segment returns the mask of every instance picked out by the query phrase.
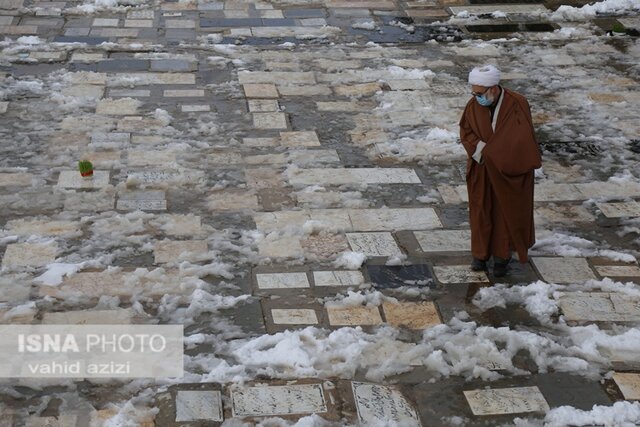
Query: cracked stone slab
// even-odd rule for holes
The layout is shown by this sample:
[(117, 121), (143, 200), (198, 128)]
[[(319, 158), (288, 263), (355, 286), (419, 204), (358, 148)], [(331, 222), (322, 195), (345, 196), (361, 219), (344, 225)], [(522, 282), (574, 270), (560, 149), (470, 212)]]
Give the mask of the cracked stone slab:
[(463, 391), (465, 397), (474, 415), (490, 415), (513, 414), (536, 412), (548, 412), (550, 408), (547, 402), (537, 386), (531, 387), (520, 387), (496, 389), (487, 389)]
[(550, 283), (577, 283), (593, 279), (597, 279), (585, 258), (557, 257), (532, 257), (532, 262), (544, 280)]
[(383, 323), (377, 306), (348, 306), (344, 307), (336, 306), (327, 306), (326, 309), (330, 326), (368, 326), (379, 325)]
[(445, 284), (462, 283), (489, 283), (489, 279), (485, 271), (472, 271), (468, 265), (453, 265), (451, 266), (434, 266), (433, 269), (438, 281)]

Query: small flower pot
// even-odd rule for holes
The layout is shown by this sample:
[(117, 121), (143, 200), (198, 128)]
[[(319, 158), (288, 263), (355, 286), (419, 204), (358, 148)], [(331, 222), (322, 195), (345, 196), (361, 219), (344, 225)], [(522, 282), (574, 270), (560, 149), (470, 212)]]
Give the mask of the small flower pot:
[(93, 170), (92, 170), (85, 172), (81, 172), (81, 176), (84, 178), (92, 178), (93, 176)]

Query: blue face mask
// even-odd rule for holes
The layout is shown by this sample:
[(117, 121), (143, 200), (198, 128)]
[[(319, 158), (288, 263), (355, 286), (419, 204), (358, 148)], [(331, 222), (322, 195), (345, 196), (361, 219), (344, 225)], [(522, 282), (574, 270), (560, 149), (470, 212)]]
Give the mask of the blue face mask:
[(476, 95), (475, 97), (478, 103), (482, 106), (488, 106), (492, 105), (493, 102), (490, 100), (483, 94), (484, 95)]

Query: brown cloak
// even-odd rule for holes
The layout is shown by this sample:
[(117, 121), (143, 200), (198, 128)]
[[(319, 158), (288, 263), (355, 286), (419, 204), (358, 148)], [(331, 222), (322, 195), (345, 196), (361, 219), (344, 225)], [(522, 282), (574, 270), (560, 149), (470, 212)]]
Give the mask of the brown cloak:
[[(509, 258), (512, 250), (516, 250), (520, 262), (524, 263), (528, 261), (528, 250), (535, 242), (533, 217), (534, 169), (541, 166), (540, 152), (535, 137), (529, 105), (526, 99), (518, 93), (503, 88), (503, 99), (497, 114), (497, 120), (494, 133), (490, 108), (481, 106), (473, 97), (467, 104), (460, 122), (460, 132), (461, 140), (468, 155), (466, 175), (469, 203), (472, 255), (476, 258), (485, 260), (493, 255), (504, 259)], [(482, 163), (478, 163), (471, 158), (479, 141), (484, 141), (486, 145), (482, 151)]]

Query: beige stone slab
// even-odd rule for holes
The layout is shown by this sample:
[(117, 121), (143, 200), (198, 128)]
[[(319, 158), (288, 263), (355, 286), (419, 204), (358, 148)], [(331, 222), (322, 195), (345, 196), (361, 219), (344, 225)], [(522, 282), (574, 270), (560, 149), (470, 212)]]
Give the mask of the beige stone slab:
[(276, 112), (280, 111), (280, 107), (278, 101), (273, 99), (254, 99), (252, 100), (248, 100), (248, 108), (250, 112)]
[(166, 21), (165, 19), (165, 24), (166, 28), (173, 29), (191, 29), (196, 28), (196, 22), (192, 20), (178, 19), (167, 19)]
[(330, 8), (347, 8), (366, 9), (385, 10), (389, 10), (396, 9), (396, 6), (394, 2), (389, 0), (379, 0), (375, 1), (367, 0), (325, 0), (325, 5)]
[(259, 129), (286, 129), (288, 126), (287, 121), (287, 117), (285, 113), (275, 112), (268, 113), (252, 113), (254, 126)]
[(430, 301), (414, 302), (407, 302), (403, 301), (397, 302), (384, 301), (382, 305), (384, 313), (387, 323), (397, 327), (402, 326), (411, 329), (424, 329), (441, 323), (437, 308), (434, 303)]
[(332, 94), (331, 88), (329, 86), (321, 85), (311, 85), (313, 86), (300, 85), (278, 84), (277, 87), (278, 92), (283, 96), (327, 96)]
[(275, 147), (279, 145), (279, 138), (271, 137), (265, 137), (253, 138), (243, 138), (243, 145), (250, 147)]
[(196, 82), (194, 73), (154, 73), (148, 72), (146, 73), (126, 73), (126, 75), (119, 74), (117, 73), (108, 75), (106, 82), (108, 87), (127, 86), (142, 86), (159, 84), (157, 85), (177, 85), (182, 84), (191, 85), (195, 85)]
[(271, 312), (274, 324), (297, 325), (314, 325), (318, 324), (318, 318), (315, 310), (311, 309), (272, 309)]
[(602, 277), (640, 277), (640, 267), (637, 265), (599, 265), (594, 267), (597, 273)]
[[(72, 62), (92, 62), (99, 61), (105, 58), (107, 56), (103, 53), (98, 53), (78, 52), (73, 52), (71, 59)], [(105, 81), (106, 84), (106, 78)]]
[(301, 228), (306, 222), (312, 220), (309, 211), (304, 211), (300, 210), (298, 211), (261, 212), (257, 212), (252, 215), (257, 229), (264, 232), (269, 232), (287, 228)]
[(211, 111), (211, 109), (210, 105), (181, 105), (181, 111), (184, 112), (190, 113), (191, 112), (207, 112)]
[(585, 199), (584, 195), (577, 189), (576, 185), (572, 184), (539, 183), (535, 185), (534, 192), (534, 200), (537, 201), (547, 202), (552, 201), (572, 201)]
[(549, 222), (554, 223), (560, 223), (569, 225), (574, 224), (579, 222), (588, 223), (595, 221), (595, 217), (584, 207), (580, 205), (560, 205), (546, 204), (548, 205), (535, 207), (534, 212), (534, 224), (544, 224)]
[(279, 98), (277, 87), (273, 84), (257, 83), (255, 84), (244, 84), (243, 87), (245, 94), (247, 98)]
[(313, 271), (314, 283), (316, 287), (358, 286), (359, 286), (365, 283), (364, 275), (359, 271)]
[(270, 168), (247, 168), (245, 171), (245, 179), (248, 187), (253, 189), (276, 188), (283, 187), (284, 185), (282, 174), (280, 171)]
[(44, 313), (42, 319), (42, 324), (61, 324), (74, 325), (93, 324), (97, 325), (104, 324), (129, 324), (134, 323), (134, 318), (136, 315), (133, 309), (116, 308), (107, 310), (86, 310)]
[(585, 199), (598, 198), (615, 198), (636, 197), (640, 197), (640, 182), (634, 181), (608, 182), (599, 182), (581, 183), (576, 185), (580, 193), (582, 193)]
[(200, 235), (203, 231), (201, 221), (201, 217), (191, 214), (186, 215), (178, 214), (167, 214), (165, 215), (160, 215), (148, 223), (151, 225), (157, 227), (166, 234), (172, 236), (191, 236)]
[(551, 283), (578, 283), (597, 278), (589, 266), (585, 258), (553, 257), (533, 257), (532, 260), (536, 268), (544, 280)]
[(97, 28), (92, 30), (91, 31), (90, 36), (107, 37), (119, 37), (134, 38), (138, 36), (139, 30), (130, 28)]
[(626, 400), (640, 400), (640, 374), (636, 373), (632, 373), (614, 372), (612, 377), (616, 384), (619, 388), (623, 395)]
[(94, 18), (92, 26), (97, 27), (95, 26), (107, 27), (118, 27), (119, 22), (119, 18)]
[(124, 23), (124, 27), (127, 28), (152, 28), (153, 26), (153, 20), (151, 19), (125, 19)]
[(549, 406), (538, 387), (520, 387), (497, 389), (487, 389), (463, 391), (474, 415), (493, 415), (512, 414), (538, 412), (544, 413), (550, 410)]
[(319, 111), (335, 111), (346, 112), (367, 111), (372, 110), (371, 106), (357, 102), (341, 101), (322, 101), (320, 102), (316, 102), (316, 106)]
[(259, 255), (264, 257), (275, 258), (298, 258), (303, 255), (303, 250), (299, 237), (288, 237), (268, 238), (262, 241), (258, 244)]
[(115, 100), (109, 99), (99, 100), (96, 109), (96, 114), (107, 115), (133, 115), (137, 114), (139, 106), (141, 104), (139, 100), (131, 98), (123, 98)]
[(423, 252), (465, 252), (470, 250), (471, 246), (471, 235), (470, 230), (432, 230), (430, 231), (416, 231), (414, 234)]
[(314, 131), (294, 131), (290, 132), (280, 132), (280, 145), (287, 147), (313, 147), (321, 145), (316, 132)]
[(62, 51), (43, 51), (41, 52), (30, 52), (29, 57), (30, 58), (43, 62), (62, 61), (66, 59), (66, 52)]
[(495, 12), (502, 12), (506, 14), (527, 14), (544, 12), (548, 11), (544, 5), (530, 4), (515, 5), (505, 4), (496, 4), (494, 5), (483, 5), (461, 6), (453, 6), (449, 8), (454, 15), (464, 11), (474, 14), (480, 15), (487, 14), (491, 14)]
[(54, 262), (58, 251), (57, 243), (53, 242), (51, 243), (15, 243), (7, 245), (5, 252), (2, 258), (2, 268), (23, 267), (40, 267)]
[(240, 71), (238, 74), (239, 82), (242, 84), (266, 84), (264, 83), (279, 84), (285, 82), (288, 84), (316, 84), (315, 77), (313, 72), (274, 72), (252, 71)]
[(97, 85), (73, 85), (62, 89), (61, 94), (65, 96), (68, 96), (84, 98), (99, 99), (103, 97), (104, 91), (104, 87)]
[(414, 79), (410, 80), (400, 79), (398, 80), (392, 80), (388, 81), (389, 87), (394, 91), (419, 90), (427, 90), (430, 88), (430, 84), (426, 81), (422, 79)]
[(58, 180), (57, 186), (62, 188), (85, 189), (95, 189), (107, 187), (109, 184), (110, 175), (109, 171), (98, 171), (94, 170), (93, 177), (83, 178), (78, 171), (61, 171)]
[(383, 90), (380, 84), (376, 82), (359, 84), (349, 85), (341, 85), (334, 88), (336, 95), (341, 96), (366, 96), (375, 94), (377, 92)]
[(445, 284), (460, 283), (488, 283), (489, 279), (484, 271), (472, 271), (468, 265), (458, 265), (456, 266), (434, 266), (433, 269), (438, 281)]
[(199, 259), (208, 252), (208, 246), (206, 241), (202, 240), (198, 240), (194, 241), (159, 241), (154, 244), (154, 263), (162, 263), (173, 262), (181, 260), (190, 260), (195, 261)]
[(171, 89), (169, 90), (165, 90), (163, 96), (168, 98), (183, 97), (205, 97), (205, 91), (201, 89)]
[(636, 217), (640, 217), (640, 203), (633, 201), (629, 202), (605, 203), (596, 202), (596, 205), (607, 218), (615, 218)]
[(127, 156), (127, 164), (130, 166), (149, 166), (154, 165), (158, 166), (177, 167), (176, 158), (176, 153), (171, 150), (150, 151), (148, 150), (129, 150)]
[(342, 253), (349, 250), (349, 246), (346, 238), (340, 234), (333, 234), (323, 233), (321, 234), (312, 234), (305, 237), (301, 240), (301, 244), (304, 250), (305, 257), (311, 260), (325, 261), (330, 260), (334, 260)]
[(383, 323), (378, 307), (374, 306), (349, 306), (345, 307), (327, 306), (326, 308), (330, 325), (333, 326), (367, 326), (378, 325)]
[(33, 25), (0, 25), (0, 34), (17, 35), (30, 35), (38, 33), (38, 27)]
[(7, 112), (9, 104), (9, 102), (0, 102), (0, 114), (3, 114)]
[(368, 233), (347, 233), (347, 239), (351, 247), (354, 252), (362, 253), (367, 256), (378, 257), (397, 256), (402, 255), (402, 253), (391, 233), (381, 232), (370, 232)]
[(288, 162), (303, 168), (317, 166), (324, 164), (340, 164), (340, 158), (336, 150), (332, 149), (326, 150), (316, 150), (295, 149), (288, 151), (287, 156)]
[(54, 220), (52, 221), (40, 220), (18, 219), (7, 222), (5, 226), (10, 232), (11, 234), (24, 235), (40, 235), (45, 236), (68, 235), (76, 235), (80, 233), (80, 223), (76, 221)]
[(291, 185), (331, 185), (354, 184), (385, 184), (408, 183), (419, 183), (421, 182), (414, 170), (406, 168), (312, 168), (301, 170), (290, 178)]
[(0, 173), (0, 187), (28, 186), (30, 186), (33, 178), (33, 174), (20, 172), (18, 173)]
[(353, 227), (353, 231), (385, 231), (408, 230), (414, 230), (442, 228), (442, 224), (433, 208), (405, 208), (399, 209), (387, 208), (385, 209), (361, 209), (348, 211)]

